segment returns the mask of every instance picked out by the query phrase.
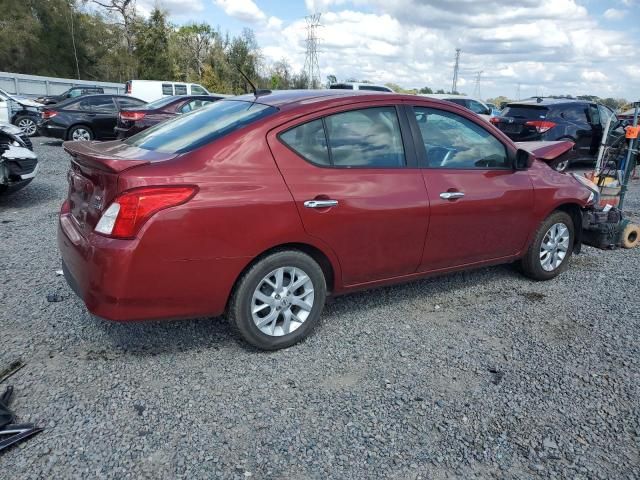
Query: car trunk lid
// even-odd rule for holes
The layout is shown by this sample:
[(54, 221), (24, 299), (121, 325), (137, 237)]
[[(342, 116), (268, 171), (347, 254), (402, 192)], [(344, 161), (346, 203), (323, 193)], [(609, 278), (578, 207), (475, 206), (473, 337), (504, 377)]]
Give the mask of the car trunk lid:
[(536, 142), (516, 142), (516, 146), (520, 149), (526, 150), (532, 154), (538, 159), (548, 163), (561, 157), (573, 155), (573, 148), (575, 144), (570, 141), (538, 141)]
[(63, 147), (72, 157), (70, 169), (68, 173), (69, 190), (68, 195), (68, 204), (71, 215), (76, 221), (81, 231), (86, 234), (91, 232), (95, 227), (103, 212), (118, 194), (118, 179), (120, 174), (125, 171), (159, 161), (169, 160), (177, 155), (146, 150), (130, 146), (120, 141), (102, 142), (76, 142), (64, 142)]

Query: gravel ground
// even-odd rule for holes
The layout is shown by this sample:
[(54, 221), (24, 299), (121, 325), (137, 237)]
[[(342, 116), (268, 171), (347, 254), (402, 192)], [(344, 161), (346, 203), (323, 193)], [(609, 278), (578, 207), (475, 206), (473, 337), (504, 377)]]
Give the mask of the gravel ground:
[[(58, 142), (36, 137), (34, 143), (41, 162), (39, 174), (30, 186), (12, 197), (0, 199), (0, 234), (3, 247), (0, 259), (0, 367), (19, 357), (27, 364), (6, 383), (15, 386), (13, 406), (22, 421), (45, 426), (45, 432), (0, 455), (0, 472), (11, 472), (13, 478), (393, 478), (505, 478), (640, 479), (640, 319), (640, 250), (602, 252), (588, 247), (559, 279), (543, 283), (528, 282), (509, 266), (490, 268), (337, 298), (328, 305), (315, 335), (296, 347), (270, 354), (251, 350), (233, 336), (224, 319), (118, 325), (92, 319), (56, 271), (60, 266), (55, 240), (57, 211), (65, 195), (67, 159)], [(640, 214), (640, 183), (634, 182), (627, 209)], [(64, 301), (49, 304), (46, 295), (57, 292)]]

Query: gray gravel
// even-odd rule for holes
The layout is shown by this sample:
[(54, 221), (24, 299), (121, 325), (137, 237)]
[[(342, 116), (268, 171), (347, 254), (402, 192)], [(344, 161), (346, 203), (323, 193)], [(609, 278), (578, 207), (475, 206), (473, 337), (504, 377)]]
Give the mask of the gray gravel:
[[(283, 352), (255, 352), (236, 339), (223, 319), (117, 325), (92, 319), (55, 270), (60, 268), (55, 242), (56, 214), (65, 195), (67, 159), (58, 143), (37, 137), (34, 142), (41, 164), (39, 175), (26, 190), (0, 201), (0, 301), (0, 367), (19, 357), (28, 364), (6, 383), (15, 386), (14, 408), (22, 420), (46, 427), (42, 434), (0, 455), (0, 472), (11, 472), (12, 478), (430, 478), (503, 478), (640, 479), (640, 250), (603, 252), (590, 248), (574, 259), (571, 269), (555, 281), (533, 284), (506, 265), (336, 298), (327, 306), (320, 326), (308, 341)], [(627, 209), (640, 214), (640, 183), (634, 182)], [(62, 302), (48, 303), (47, 294), (62, 295)]]

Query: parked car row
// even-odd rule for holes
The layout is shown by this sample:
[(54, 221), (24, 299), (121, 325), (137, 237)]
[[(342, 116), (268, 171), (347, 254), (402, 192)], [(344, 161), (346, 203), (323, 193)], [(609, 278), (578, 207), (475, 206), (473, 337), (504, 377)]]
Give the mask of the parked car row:
[[(124, 140), (103, 142), (68, 142), (63, 145), (71, 157), (68, 196), (60, 211), (58, 241), (66, 280), (95, 316), (120, 321), (225, 315), (248, 342), (266, 350), (287, 347), (305, 338), (317, 324), (327, 296), (481, 266), (519, 261), (526, 276), (539, 280), (552, 279), (566, 268), (573, 251), (580, 248), (581, 213), (597, 202), (597, 193), (586, 180), (553, 171), (535, 156), (549, 161), (572, 146), (570, 142), (527, 146), (532, 154), (518, 147), (509, 137), (467, 109), (453, 103), (426, 97), (337, 90), (264, 92), (221, 100), (183, 116), (178, 115)], [(148, 113), (138, 106), (132, 113)]]

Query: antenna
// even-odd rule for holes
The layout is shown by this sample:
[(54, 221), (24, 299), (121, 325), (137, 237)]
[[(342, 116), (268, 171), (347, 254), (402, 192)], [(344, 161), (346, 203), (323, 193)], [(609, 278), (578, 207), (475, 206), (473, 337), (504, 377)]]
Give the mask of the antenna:
[(480, 87), (481, 75), (484, 71), (478, 71), (477, 73), (476, 71), (476, 76), (474, 88), (474, 92), (473, 96), (479, 99), (481, 99), (481, 89)]
[(253, 93), (256, 98), (262, 95), (266, 95), (271, 93), (271, 90), (263, 89), (257, 89), (255, 85), (249, 78), (242, 70), (239, 65), (236, 64), (235, 66), (244, 79), (248, 82), (251, 87), (252, 87)]
[(457, 91), (458, 72), (459, 68), (459, 60), (461, 49), (456, 47), (455, 62), (453, 74), (452, 87), (451, 93), (456, 93)]
[(318, 44), (317, 29), (320, 25), (320, 21), (321, 13), (314, 13), (316, 14), (306, 16), (305, 18), (307, 25), (306, 54), (304, 68), (308, 78), (308, 88), (313, 89), (320, 85), (320, 71), (318, 61), (318, 55), (317, 48)]

